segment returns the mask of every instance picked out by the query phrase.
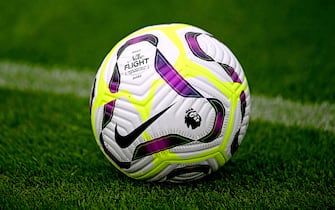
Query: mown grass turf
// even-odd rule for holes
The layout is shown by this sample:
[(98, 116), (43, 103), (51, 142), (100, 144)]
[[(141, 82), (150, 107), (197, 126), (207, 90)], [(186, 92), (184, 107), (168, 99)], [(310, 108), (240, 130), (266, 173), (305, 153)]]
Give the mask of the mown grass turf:
[[(283, 208), (314, 209), (335, 208), (334, 172), (335, 133), (296, 127), (288, 127), (256, 121), (251, 121), (245, 140), (231, 161), (215, 174), (199, 182), (182, 185), (149, 183), (133, 180), (118, 172), (105, 158), (94, 141), (90, 126), (88, 98), (84, 99), (69, 95), (54, 95), (50, 93), (24, 92), (0, 88), (0, 209), (44, 209), (103, 208), (174, 209), (261, 208)], [(272, 97), (280, 95), (285, 99), (310, 103), (326, 101), (335, 103), (334, 50), (334, 18), (335, 2), (330, 0), (318, 1), (221, 1), (217, 0), (206, 2), (198, 0), (186, 1), (175, 0), (162, 2), (147, 0), (139, 2), (127, 0), (120, 1), (58, 0), (45, 1), (39, 0), (29, 1), (18, 0), (14, 1), (0, 1), (0, 59), (15, 62), (36, 63), (43, 66), (69, 66), (74, 69), (90, 69), (94, 72), (106, 54), (118, 40), (136, 29), (152, 24), (174, 22), (190, 23), (206, 29), (228, 45), (235, 53), (243, 66), (249, 81), (252, 93)]]
[(196, 25), (205, 29), (227, 44), (235, 53), (241, 62), (247, 74), (253, 93), (275, 96), (279, 95), (296, 100), (313, 102), (325, 100), (335, 102), (335, 91), (333, 87), (335, 77), (331, 76), (335, 67), (335, 60), (333, 35), (335, 31), (334, 18), (335, 2), (330, 0), (318, 1), (306, 0), (292, 1), (288, 0), (280, 1), (222, 1), (218, 0), (206, 2), (200, 0), (184, 1), (175, 0), (162, 2), (151, 0), (136, 2), (128, 0), (119, 1), (59, 0), (43, 1), (39, 0), (29, 1), (19, 0), (15, 1), (0, 1), (0, 44), (0, 58), (52, 65), (64, 65), (74, 67), (86, 67), (96, 70), (106, 54), (121, 38), (135, 30), (144, 26), (161, 23), (182, 22)]
[(204, 209), (227, 208), (319, 208), (334, 207), (335, 203), (334, 183), (335, 163), (334, 159), (335, 135), (331, 133), (293, 127), (288, 128), (277, 125), (252, 121), (247, 136), (232, 160), (216, 173), (201, 181), (182, 185), (149, 183), (132, 180), (115, 169), (102, 154), (95, 142), (90, 128), (88, 110), (88, 99), (82, 99), (67, 95), (58, 95), (1, 90), (0, 119), (1, 123), (0, 128), (0, 205), (2, 209), (70, 208), (111, 208), (148, 209), (152, 208), (169, 209)]

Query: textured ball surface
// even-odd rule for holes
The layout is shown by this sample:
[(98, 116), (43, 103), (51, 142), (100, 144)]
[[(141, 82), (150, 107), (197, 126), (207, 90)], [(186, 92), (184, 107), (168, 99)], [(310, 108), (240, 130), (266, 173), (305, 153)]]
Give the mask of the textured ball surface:
[(243, 139), (247, 129), (250, 115), (250, 91), (242, 67), (229, 48), (202, 29), (184, 24), (166, 24), (147, 27), (139, 30), (126, 37), (117, 44), (105, 58), (96, 75), (92, 89), (90, 105), (92, 127), (97, 142), (103, 152), (116, 168), (132, 178), (150, 181), (159, 181), (182, 182), (195, 180), (203, 177), (217, 170), (230, 159)]

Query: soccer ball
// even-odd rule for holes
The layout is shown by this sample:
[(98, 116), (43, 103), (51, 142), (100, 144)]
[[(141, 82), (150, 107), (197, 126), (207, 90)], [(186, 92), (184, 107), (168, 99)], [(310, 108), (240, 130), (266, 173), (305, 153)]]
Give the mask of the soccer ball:
[(115, 167), (130, 177), (141, 180), (154, 181), (185, 182), (199, 179), (217, 170), (230, 159), (244, 138), (248, 125), (250, 113), (250, 91), (242, 67), (231, 51), (223, 44), (206, 31), (190, 25), (182, 24), (168, 24), (145, 27), (129, 35), (119, 42), (105, 58), (96, 75), (92, 89), (90, 104), (91, 122), (95, 138), (102, 151)]

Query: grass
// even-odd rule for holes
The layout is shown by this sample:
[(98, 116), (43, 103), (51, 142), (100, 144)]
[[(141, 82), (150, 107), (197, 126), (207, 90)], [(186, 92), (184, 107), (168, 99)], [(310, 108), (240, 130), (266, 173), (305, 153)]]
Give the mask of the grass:
[[(0, 209), (133, 209), (242, 209), (246, 208), (285, 209), (330, 209), (335, 207), (335, 187), (334, 183), (335, 163), (335, 133), (315, 126), (301, 127), (292, 123), (282, 124), (252, 119), (246, 136), (241, 146), (230, 162), (211, 176), (197, 182), (183, 185), (148, 183), (133, 180), (120, 173), (105, 158), (94, 140), (90, 125), (88, 97), (78, 97), (68, 92), (64, 94), (45, 93), (33, 88), (22, 90), (0, 86)], [(253, 94), (272, 98), (279, 96), (296, 104), (321, 104), (325, 102), (333, 106), (335, 101), (335, 95), (333, 71), (335, 67), (333, 35), (335, 31), (334, 20), (335, 1), (263, 1), (258, 3), (249, 1), (223, 1), (215, 0), (208, 3), (199, 0), (187, 1), (173, 0), (159, 4), (152, 0), (136, 2), (128, 0), (100, 1), (79, 0), (67, 1), (18, 0), (14, 1), (0, 1), (0, 60), (12, 63), (26, 63), (40, 66), (42, 70), (53, 66), (90, 71), (94, 74), (106, 54), (118, 40), (130, 32), (147, 25), (170, 22), (185, 22), (204, 28), (226, 43), (236, 54), (245, 70)]]
[(113, 47), (115, 43), (127, 34), (141, 27), (153, 24), (175, 22), (183, 22), (193, 24), (208, 30), (225, 43), (235, 52), (247, 73), (248, 78), (252, 86), (253, 93), (277, 96), (309, 102), (322, 101), (335, 101), (334, 87), (335, 77), (330, 77), (335, 67), (334, 41), (332, 35), (335, 31), (334, 22), (334, 16), (335, 2), (330, 0), (320, 1), (295, 1), (285, 0), (280, 2), (264, 1), (258, 3), (247, 1), (223, 1), (215, 0), (207, 4), (200, 0), (182, 1), (173, 0), (159, 4), (152, 0), (145, 0), (139, 4), (129, 0), (117, 1), (102, 0), (93, 2), (88, 0), (61, 1), (43, 1), (39, 0), (29, 1), (18, 0), (9, 2), (0, 0), (1, 27), (0, 40), (0, 58), (27, 62), (42, 63), (48, 65), (61, 65), (73, 67), (90, 68), (95, 71), (108, 51)]
[(131, 180), (111, 166), (101, 153), (92, 136), (87, 109), (87, 100), (67, 95), (58, 95), (1, 90), (0, 94), (6, 96), (0, 105), (2, 112), (0, 120), (7, 123), (2, 126), (0, 149), (1, 153), (0, 190), (0, 203), (3, 209), (54, 208), (58, 209), (69, 208), (136, 208), (141, 209), (158, 208), (163, 209), (180, 208), (184, 209), (241, 208), (326, 208), (334, 205), (334, 181), (335, 162), (333, 157), (335, 145), (335, 135), (329, 132), (293, 127), (287, 127), (255, 121), (252, 122), (245, 140), (234, 157), (227, 165), (212, 176), (195, 183), (184, 185), (148, 183)]

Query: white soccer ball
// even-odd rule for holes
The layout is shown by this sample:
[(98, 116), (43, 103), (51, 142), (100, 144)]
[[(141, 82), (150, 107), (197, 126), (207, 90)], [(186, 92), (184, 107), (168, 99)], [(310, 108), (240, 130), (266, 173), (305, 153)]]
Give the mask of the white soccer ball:
[(203, 177), (217, 170), (230, 159), (243, 139), (247, 129), (250, 115), (250, 91), (242, 68), (238, 61), (228, 47), (200, 28), (184, 24), (167, 24), (147, 27), (139, 30), (126, 37), (117, 44), (105, 58), (96, 75), (92, 89), (90, 106), (92, 128), (97, 142), (103, 152), (116, 168), (132, 178), (150, 181), (159, 181), (182, 182), (195, 180)]

